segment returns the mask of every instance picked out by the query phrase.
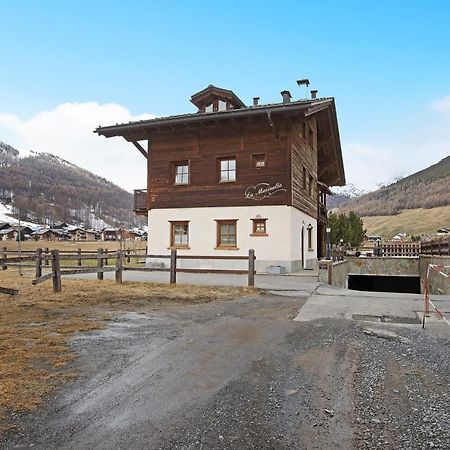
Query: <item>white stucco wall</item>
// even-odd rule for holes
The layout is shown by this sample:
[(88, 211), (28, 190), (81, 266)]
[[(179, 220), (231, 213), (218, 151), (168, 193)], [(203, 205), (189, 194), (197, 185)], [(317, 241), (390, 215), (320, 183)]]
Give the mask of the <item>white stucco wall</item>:
[[(286, 267), (286, 271), (294, 271), (300, 269), (301, 253), (300, 239), (302, 226), (304, 229), (305, 267), (317, 261), (316, 236), (316, 220), (292, 207), (288, 206), (253, 206), (249, 207), (233, 207), (154, 209), (149, 211), (148, 218), (148, 254), (168, 254), (170, 250), (170, 221), (189, 221), (189, 249), (178, 249), (178, 255), (223, 255), (230, 256), (237, 255), (241, 256), (248, 255), (248, 249), (254, 249), (256, 256), (256, 268), (258, 272), (264, 272), (267, 265), (280, 265)], [(237, 249), (230, 250), (216, 249), (216, 220), (237, 220)], [(235, 262), (215, 260), (194, 261), (190, 260), (179, 260), (179, 267), (202, 268), (223, 268), (246, 269), (247, 261), (239, 261)], [(252, 220), (258, 216), (266, 218), (267, 232), (268, 236), (252, 236)], [(313, 227), (313, 251), (307, 251), (307, 232), (306, 228), (310, 223)], [(167, 265), (169, 260), (159, 260)], [(148, 263), (159, 261), (149, 259)]]

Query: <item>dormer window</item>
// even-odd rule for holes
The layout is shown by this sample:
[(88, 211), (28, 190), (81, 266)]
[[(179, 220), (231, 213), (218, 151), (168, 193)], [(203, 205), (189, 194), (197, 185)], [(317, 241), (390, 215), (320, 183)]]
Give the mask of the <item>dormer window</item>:
[(246, 108), (245, 104), (230, 90), (223, 89), (212, 85), (191, 96), (191, 102), (197, 107), (199, 112), (203, 112), (207, 113), (224, 111), (232, 109)]

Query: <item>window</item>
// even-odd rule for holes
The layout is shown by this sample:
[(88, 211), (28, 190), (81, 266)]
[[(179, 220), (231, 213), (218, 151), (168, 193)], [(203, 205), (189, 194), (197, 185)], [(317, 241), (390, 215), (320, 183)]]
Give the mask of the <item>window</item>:
[(268, 236), (266, 226), (267, 219), (258, 218), (256, 219), (252, 219), (253, 225), (253, 229), (252, 236)]
[(266, 155), (264, 154), (257, 154), (253, 155), (253, 166), (257, 168), (261, 168), (266, 166)]
[(303, 189), (306, 190), (307, 186), (307, 182), (306, 180), (307, 174), (305, 166), (303, 166), (303, 180), (302, 178), (303, 184)]
[(311, 224), (309, 224), (307, 228), (307, 232), (308, 246), (308, 251), (312, 251), (313, 250), (312, 239), (312, 232), (313, 228)]
[(189, 221), (172, 221), (171, 224), (171, 241), (170, 246), (174, 248), (187, 248), (189, 244)]
[(237, 220), (217, 220), (217, 248), (223, 248), (228, 249), (233, 248), (237, 248)]
[(177, 184), (188, 184), (189, 182), (189, 163), (186, 161), (182, 162), (176, 163), (174, 165), (174, 173), (175, 171), (174, 178), (174, 183)]
[(212, 102), (205, 104), (205, 112), (213, 112), (213, 106)]
[(309, 186), (308, 184), (309, 191), (309, 195), (312, 195), (313, 193), (313, 185), (314, 179), (312, 175), (309, 175)]
[(223, 101), (224, 100), (219, 100), (218, 103), (218, 109), (219, 111), (223, 111), (227, 109), (227, 102)]
[(219, 160), (220, 170), (220, 181), (223, 182), (231, 182), (236, 181), (236, 159), (234, 158), (226, 158), (228, 159), (223, 159)]

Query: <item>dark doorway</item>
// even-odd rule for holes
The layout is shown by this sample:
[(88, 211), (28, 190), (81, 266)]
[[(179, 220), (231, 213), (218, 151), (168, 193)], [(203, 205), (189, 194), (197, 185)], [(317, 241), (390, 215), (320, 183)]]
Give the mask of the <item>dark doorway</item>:
[(410, 276), (385, 276), (363, 275), (348, 275), (348, 289), (354, 290), (384, 292), (409, 293), (420, 293), (420, 277)]

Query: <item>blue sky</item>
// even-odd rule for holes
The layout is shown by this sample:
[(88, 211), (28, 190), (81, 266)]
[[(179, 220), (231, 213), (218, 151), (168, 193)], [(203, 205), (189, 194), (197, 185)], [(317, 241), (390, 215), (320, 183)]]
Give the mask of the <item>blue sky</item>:
[[(133, 147), (119, 140), (105, 142), (89, 132), (94, 127), (136, 118), (167, 115), (193, 111), (189, 97), (210, 83), (233, 90), (244, 102), (250, 103), (253, 96), (260, 96), (262, 103), (280, 101), (280, 90), (289, 89), (296, 99), (306, 94), (296, 86), (295, 79), (308, 77), (320, 95), (336, 97), (347, 180), (366, 190), (397, 175), (405, 175), (427, 166), (450, 154), (450, 1), (294, 1), (290, 2), (136, 1), (0, 1), (2, 24), (0, 32), (0, 137), (23, 150), (50, 151), (109, 178), (128, 189), (146, 184), (142, 158)], [(133, 177), (124, 176), (124, 167), (133, 172)]]

